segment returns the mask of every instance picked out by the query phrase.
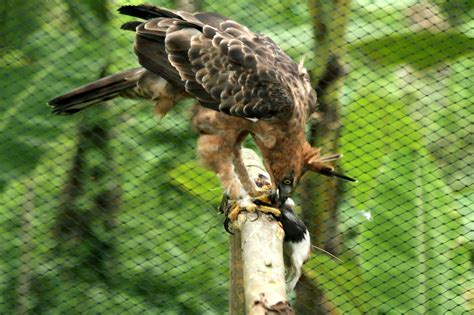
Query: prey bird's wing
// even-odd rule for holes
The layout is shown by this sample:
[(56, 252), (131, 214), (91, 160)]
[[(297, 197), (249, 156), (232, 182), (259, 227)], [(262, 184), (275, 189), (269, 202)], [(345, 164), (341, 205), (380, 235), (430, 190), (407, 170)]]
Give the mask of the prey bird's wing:
[(197, 98), (203, 106), (231, 115), (248, 118), (267, 119), (275, 117), (289, 117), (294, 110), (298, 90), (297, 86), (306, 79), (300, 69), (269, 37), (251, 32), (247, 27), (214, 13), (192, 13), (164, 9), (148, 5), (122, 7), (119, 11), (124, 14), (148, 20), (142, 23), (138, 22), (126, 23), (123, 28), (133, 30), (137, 33), (135, 48), (140, 64), (147, 69), (163, 77), (173, 84), (181, 86), (190, 94)]

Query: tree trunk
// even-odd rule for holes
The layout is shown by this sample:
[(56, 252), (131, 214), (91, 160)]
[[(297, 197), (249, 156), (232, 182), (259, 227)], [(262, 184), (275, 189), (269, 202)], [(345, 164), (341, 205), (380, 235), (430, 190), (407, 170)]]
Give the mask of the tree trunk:
[(23, 213), (22, 217), (20, 238), (21, 242), (21, 250), (19, 274), (17, 292), (17, 305), (16, 314), (28, 314), (32, 303), (30, 293), (32, 277), (32, 269), (31, 265), (32, 261), (32, 252), (34, 248), (33, 239), (33, 235), (34, 199), (35, 195), (34, 188), (35, 184), (31, 178), (25, 185), (27, 190), (25, 196), (25, 201), (23, 205)]
[(230, 315), (241, 315), (245, 314), (245, 302), (244, 289), (243, 270), (243, 266), (241, 246), (241, 236), (239, 230), (235, 230), (233, 235), (230, 236), (230, 285), (231, 285), (230, 292), (229, 305)]
[[(313, 24), (315, 55), (314, 66), (309, 68), (313, 82), (317, 83), (315, 87), (318, 94), (319, 109), (318, 116), (311, 121), (310, 136), (310, 141), (313, 146), (323, 147), (323, 152), (329, 153), (338, 152), (338, 142), (341, 124), (340, 119), (340, 97), (345, 71), (342, 62), (345, 50), (345, 34), (350, 8), (350, 0), (334, 0), (330, 1), (316, 0), (307, 0)], [(337, 256), (340, 251), (341, 241), (338, 229), (338, 198), (341, 191), (341, 181), (333, 178), (309, 174), (304, 179), (301, 186), (303, 215), (312, 237), (312, 243)], [(324, 295), (324, 291), (315, 284), (297, 287), (298, 298), (296, 309), (298, 313), (311, 314), (328, 314), (333, 311), (327, 306), (332, 304)], [(315, 305), (309, 312), (305, 305)]]
[(62, 200), (57, 217), (55, 227), (55, 233), (58, 239), (58, 250), (63, 251), (65, 255), (70, 255), (76, 262), (77, 269), (69, 270), (75, 274), (81, 274), (80, 268), (88, 270), (99, 278), (106, 282), (112, 279), (110, 273), (114, 271), (109, 267), (114, 247), (114, 240), (105, 236), (116, 226), (115, 215), (120, 206), (121, 194), (120, 186), (117, 182), (114, 160), (109, 143), (111, 136), (111, 130), (110, 123), (107, 118), (107, 105), (95, 107), (95, 115), (88, 114), (85, 119), (79, 122), (78, 129), (78, 137), (76, 150), (64, 189), (61, 196)]

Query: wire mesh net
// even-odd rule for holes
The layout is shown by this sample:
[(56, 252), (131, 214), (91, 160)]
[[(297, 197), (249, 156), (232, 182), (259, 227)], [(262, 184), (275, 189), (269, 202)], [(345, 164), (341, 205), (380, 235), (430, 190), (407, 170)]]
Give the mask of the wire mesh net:
[[(115, 99), (68, 117), (53, 116), (45, 103), (51, 98), (107, 74), (138, 66), (133, 50), (133, 33), (120, 30), (120, 25), (130, 19), (115, 12), (128, 1), (11, 1), (0, 3), (2, 22), (0, 26), (1, 119), (0, 146), (0, 247), (0, 313), (199, 314), (222, 314), (228, 312), (229, 270), (228, 237), (222, 226), (223, 216), (216, 213), (223, 191), (215, 175), (200, 166), (195, 154), (197, 134), (191, 130), (189, 109), (192, 102), (183, 102), (162, 119), (158, 119), (150, 102)], [(349, 313), (430, 313), (466, 314), (473, 311), (473, 196), (474, 44), (473, 1), (356, 0), (352, 1), (202, 1), (149, 1), (164, 7), (217, 12), (269, 36), (297, 62), (304, 54), (305, 64), (320, 95), (320, 111), (309, 123), (308, 133), (324, 152), (344, 152), (344, 158), (337, 167), (358, 180), (355, 185), (308, 174), (295, 195), (298, 212), (308, 227), (314, 244), (340, 257), (342, 263), (315, 249), (290, 300), (299, 314)], [(324, 77), (339, 69), (341, 76), (325, 85)], [(340, 67), (331, 71), (331, 59)]]

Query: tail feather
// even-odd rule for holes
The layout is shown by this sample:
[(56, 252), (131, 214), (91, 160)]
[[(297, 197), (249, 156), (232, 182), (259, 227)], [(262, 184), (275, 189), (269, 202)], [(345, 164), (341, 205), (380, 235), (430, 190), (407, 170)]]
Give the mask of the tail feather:
[(120, 28), (124, 30), (127, 30), (135, 32), (137, 27), (142, 24), (142, 22), (136, 21), (129, 21), (131, 22), (127, 22), (123, 24), (122, 24)]
[(169, 18), (176, 18), (180, 19), (181, 17), (172, 11), (170, 10), (151, 5), (144, 4), (140, 5), (128, 5), (120, 7), (118, 10), (120, 14), (126, 15), (139, 18), (146, 20), (162, 17)]
[(65, 94), (48, 101), (48, 103), (53, 109), (53, 113), (63, 115), (73, 114), (83, 109), (104, 101), (112, 99), (131, 89), (135, 88), (140, 77), (146, 70), (143, 68), (135, 68), (105, 77), (75, 89)]
[(119, 8), (118, 10), (121, 14), (146, 20), (154, 19), (157, 18), (174, 19), (190, 22), (192, 27), (196, 27), (196, 24), (201, 26), (205, 25), (209, 25), (217, 29), (221, 23), (229, 19), (222, 15), (216, 13), (202, 12), (191, 13), (183, 11), (175, 11), (152, 5), (143, 4), (141, 5), (126, 5)]

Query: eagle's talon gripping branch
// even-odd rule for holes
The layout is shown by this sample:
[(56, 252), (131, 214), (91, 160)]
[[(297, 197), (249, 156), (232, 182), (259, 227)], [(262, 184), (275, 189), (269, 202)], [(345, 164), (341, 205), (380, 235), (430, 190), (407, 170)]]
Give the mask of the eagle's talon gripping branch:
[(262, 193), (261, 195), (254, 198), (251, 200), (257, 205), (257, 209), (261, 212), (271, 214), (277, 218), (278, 218), (282, 215), (281, 214), (280, 210), (276, 207), (273, 206), (276, 204), (276, 198), (275, 194), (271, 189), (271, 184), (267, 183), (263, 188), (261, 191)]
[(278, 218), (282, 215), (281, 214), (280, 210), (276, 208), (263, 205), (260, 205), (256, 207), (259, 211), (264, 213), (271, 214), (275, 217)]
[(250, 212), (259, 212), (271, 214), (276, 217), (280, 217), (281, 213), (278, 209), (273, 207), (269, 204), (260, 200), (262, 199), (266, 201), (269, 197), (261, 198), (259, 197), (254, 199), (244, 199), (236, 201), (232, 201), (227, 216), (231, 221), (235, 221), (240, 213), (243, 211)]
[(256, 212), (258, 217), (262, 213), (272, 214), (276, 219), (280, 218), (281, 214), (280, 210), (272, 206), (272, 196), (266, 191), (261, 195), (252, 199), (248, 198), (241, 199), (236, 201), (231, 199), (225, 194), (223, 198), (219, 207), (219, 212), (224, 213), (225, 217), (224, 226), (225, 229), (228, 233), (233, 234), (230, 230), (229, 225), (237, 219), (239, 214), (243, 211), (250, 212)]
[(240, 212), (244, 211), (251, 212), (256, 212), (258, 206), (249, 199), (242, 199), (237, 201), (232, 201), (230, 210), (228, 216), (231, 221), (235, 221), (240, 213)]

